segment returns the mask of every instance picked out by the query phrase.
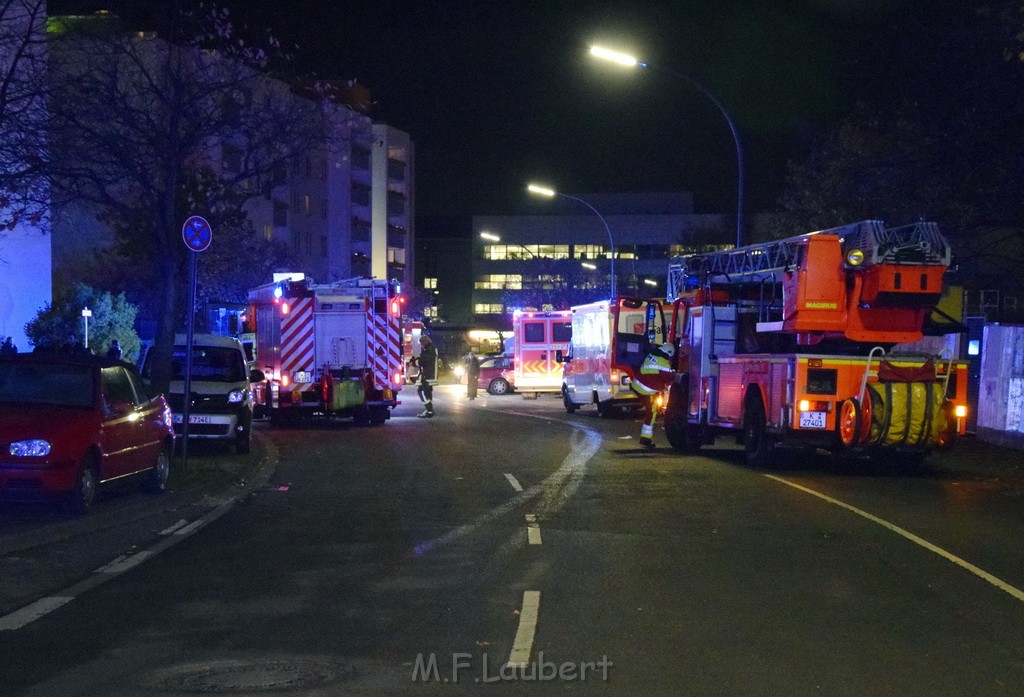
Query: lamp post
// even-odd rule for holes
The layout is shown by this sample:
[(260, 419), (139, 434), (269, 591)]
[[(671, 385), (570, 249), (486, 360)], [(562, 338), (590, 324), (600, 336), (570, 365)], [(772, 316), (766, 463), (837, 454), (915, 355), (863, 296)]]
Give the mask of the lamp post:
[(599, 211), (586, 201), (578, 197), (556, 191), (548, 187), (545, 187), (534, 184), (529, 184), (526, 189), (531, 193), (544, 197), (553, 198), (556, 196), (566, 198), (577, 202), (585, 206), (598, 217), (605, 229), (609, 239), (610, 255), (610, 294), (613, 302), (616, 297), (615, 252), (615, 247), (611, 232), (606, 220)]
[[(744, 173), (745, 167), (743, 151), (738, 130), (732, 118), (719, 99), (700, 82), (688, 74), (659, 66), (653, 68), (674, 76), (687, 82), (713, 102), (725, 119), (733, 137), (737, 158), (737, 171), (738, 175), (737, 196), (736, 248), (742, 246), (743, 236), (744, 192)], [(640, 61), (632, 56), (598, 46), (591, 46), (590, 50), (591, 56), (627, 67), (637, 67), (652, 69), (652, 65)]]

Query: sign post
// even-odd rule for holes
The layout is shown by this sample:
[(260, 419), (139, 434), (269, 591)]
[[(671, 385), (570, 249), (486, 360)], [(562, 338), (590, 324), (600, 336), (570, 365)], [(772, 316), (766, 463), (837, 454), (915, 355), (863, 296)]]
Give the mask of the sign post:
[(88, 350), (89, 343), (88, 320), (91, 315), (92, 317), (92, 311), (87, 307), (80, 312), (84, 320), (84, 347)]
[(185, 353), (182, 417), (182, 449), (183, 461), (187, 466), (190, 410), (192, 399), (191, 388), (192, 358), (194, 335), (195, 304), (197, 280), (197, 258), (199, 253), (206, 250), (212, 242), (212, 227), (202, 216), (191, 216), (184, 223), (182, 229), (183, 240), (189, 251), (189, 277), (187, 313), (187, 331)]

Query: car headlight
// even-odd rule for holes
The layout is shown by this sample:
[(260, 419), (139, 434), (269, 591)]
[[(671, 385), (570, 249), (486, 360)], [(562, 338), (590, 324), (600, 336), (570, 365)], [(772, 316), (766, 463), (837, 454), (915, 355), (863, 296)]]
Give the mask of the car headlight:
[(244, 401), (245, 397), (245, 390), (234, 390), (228, 393), (228, 403), (239, 403)]
[(49, 441), (41, 439), (31, 439), (20, 441), (12, 442), (9, 447), (9, 451), (10, 455), (18, 457), (42, 457), (51, 453), (51, 445)]

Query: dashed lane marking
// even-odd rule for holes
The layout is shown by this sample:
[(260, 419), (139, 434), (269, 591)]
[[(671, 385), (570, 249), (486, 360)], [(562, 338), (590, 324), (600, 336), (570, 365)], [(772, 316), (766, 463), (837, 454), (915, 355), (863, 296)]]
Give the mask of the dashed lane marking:
[(1024, 592), (978, 567), (922, 538), (896, 525), (851, 505), (796, 483), (774, 475), (763, 475), (768, 478), (776, 481), (850, 511), (867, 519), (948, 560), (1000, 589), (1020, 601), (1024, 602)]
[(523, 595), (523, 601), (519, 619), (519, 623), (507, 665), (516, 668), (524, 668), (528, 665), (536, 630), (539, 613), (540, 591), (525, 591)]
[(184, 519), (180, 519), (177, 522), (161, 531), (159, 534), (163, 536), (170, 534), (174, 532), (187, 524), (187, 521)]
[(505, 473), (504, 475), (512, 487), (517, 493), (523, 491), (523, 488), (515, 476), (510, 473)]
[(526, 514), (525, 519), (527, 523), (528, 541), (530, 545), (538, 545), (542, 544), (540, 527), (535, 514)]
[(0, 618), (0, 631), (16, 630), (21, 628), (41, 617), (73, 600), (73, 596), (50, 596), (41, 599), (12, 613)]

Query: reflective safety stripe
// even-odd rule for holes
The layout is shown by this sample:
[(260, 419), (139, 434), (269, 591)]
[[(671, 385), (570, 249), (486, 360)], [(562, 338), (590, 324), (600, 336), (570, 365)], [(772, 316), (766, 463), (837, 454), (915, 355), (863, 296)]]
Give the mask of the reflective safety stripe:
[(634, 379), (631, 381), (630, 386), (634, 391), (643, 396), (650, 396), (658, 393), (658, 390), (649, 387)]
[(645, 436), (649, 437), (653, 435), (653, 426), (647, 423), (643, 423), (641, 431), (641, 436)]

